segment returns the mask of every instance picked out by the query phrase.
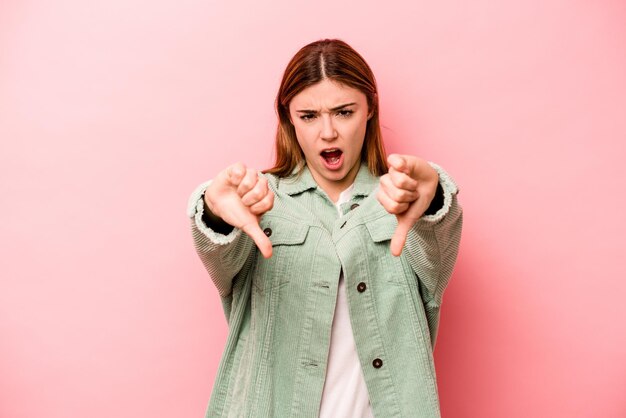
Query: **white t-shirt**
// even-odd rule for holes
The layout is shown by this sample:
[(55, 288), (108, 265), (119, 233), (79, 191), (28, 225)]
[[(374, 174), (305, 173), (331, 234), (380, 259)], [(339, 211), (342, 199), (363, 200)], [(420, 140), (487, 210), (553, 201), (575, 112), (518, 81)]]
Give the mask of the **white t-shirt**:
[[(342, 272), (339, 281), (337, 299), (332, 326), (326, 377), (321, 400), (319, 418), (373, 418), (366, 385), (357, 352), (349, 315), (345, 284)], [(350, 200), (354, 184), (341, 193), (335, 205), (341, 217), (340, 205)]]

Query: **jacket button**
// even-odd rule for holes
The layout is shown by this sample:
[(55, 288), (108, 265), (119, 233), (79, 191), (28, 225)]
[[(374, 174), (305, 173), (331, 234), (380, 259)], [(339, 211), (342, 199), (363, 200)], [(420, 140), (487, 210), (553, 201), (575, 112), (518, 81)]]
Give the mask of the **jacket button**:
[(365, 283), (363, 282), (359, 282), (357, 286), (357, 291), (361, 293), (365, 291), (367, 287)]
[(357, 208), (358, 206), (359, 208), (359, 204), (355, 203), (350, 206), (350, 210), (353, 210)]
[(372, 364), (374, 368), (381, 368), (383, 364), (383, 361), (381, 359), (377, 358), (373, 360)]
[(271, 228), (265, 228), (263, 231), (267, 237), (270, 237), (272, 233), (272, 232)]

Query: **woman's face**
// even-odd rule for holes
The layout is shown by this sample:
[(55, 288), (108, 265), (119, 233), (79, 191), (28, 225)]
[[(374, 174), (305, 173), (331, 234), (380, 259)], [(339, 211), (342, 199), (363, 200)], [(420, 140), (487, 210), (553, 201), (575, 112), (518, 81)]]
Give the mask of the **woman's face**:
[(333, 201), (337, 200), (340, 193), (353, 183), (360, 166), (361, 150), (363, 145), (368, 117), (368, 110), (366, 96), (360, 90), (326, 79), (305, 89), (294, 97), (289, 104), (290, 118), (294, 126), (298, 142), (304, 153), (308, 167), (317, 183), (329, 196)]

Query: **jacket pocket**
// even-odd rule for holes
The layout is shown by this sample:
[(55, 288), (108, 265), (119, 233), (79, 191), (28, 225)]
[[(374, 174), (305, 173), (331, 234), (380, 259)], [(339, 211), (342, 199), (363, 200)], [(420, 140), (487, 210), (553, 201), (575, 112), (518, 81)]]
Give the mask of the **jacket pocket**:
[(299, 245), (304, 243), (309, 229), (309, 225), (298, 221), (275, 217), (264, 217), (260, 222), (260, 227), (270, 239), (274, 248), (281, 245)]
[(409, 264), (404, 254), (398, 257), (392, 256), (390, 248), (390, 242), (397, 226), (397, 221), (394, 215), (387, 215), (372, 221), (365, 223), (370, 237), (374, 244), (372, 249), (371, 258), (376, 276), (381, 277), (385, 280), (392, 283), (411, 285), (416, 285), (417, 278)]
[(396, 229), (397, 223), (395, 216), (384, 216), (382, 217), (370, 222), (366, 222), (365, 224), (372, 239), (376, 243), (381, 243), (386, 241), (390, 241)]
[(305, 245), (310, 226), (305, 223), (278, 217), (264, 216), (260, 222), (260, 227), (271, 241), (273, 249), (273, 255), (268, 259), (263, 258), (261, 254), (258, 255), (253, 277), (253, 284), (257, 290), (262, 291), (288, 284), (294, 274), (298, 274), (297, 267), (306, 255)]

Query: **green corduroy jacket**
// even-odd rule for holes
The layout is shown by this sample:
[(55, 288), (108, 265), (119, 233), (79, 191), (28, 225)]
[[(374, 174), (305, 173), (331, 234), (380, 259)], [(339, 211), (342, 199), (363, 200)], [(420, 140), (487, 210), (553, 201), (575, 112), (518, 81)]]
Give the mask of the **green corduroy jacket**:
[(443, 292), (449, 281), (457, 255), (462, 227), (462, 211), (457, 201), (457, 186), (448, 174), (435, 164), (430, 163), (438, 172), (444, 195), (443, 207), (433, 214), (423, 216), (410, 231), (401, 256), (393, 257), (388, 246), (397, 224), (396, 217), (386, 212), (374, 195), (379, 182), (363, 164), (357, 175), (351, 201), (341, 206), (344, 216), (339, 217), (335, 205), (316, 183), (306, 167), (300, 176), (284, 178), (266, 175), (275, 197), (274, 208), (261, 217), (260, 225), (273, 243), (273, 256), (265, 260), (249, 237), (237, 228), (226, 236), (215, 232), (203, 222), (203, 194), (209, 182), (200, 185), (191, 195), (188, 211), (196, 250), (219, 292), (229, 328), (229, 334), (206, 413), (206, 417), (317, 417), (323, 388), (340, 271), (344, 274), (352, 328), (374, 415), (378, 418), (395, 417), (440, 417), (440, 412), (433, 356)]

